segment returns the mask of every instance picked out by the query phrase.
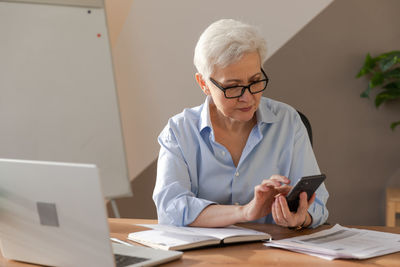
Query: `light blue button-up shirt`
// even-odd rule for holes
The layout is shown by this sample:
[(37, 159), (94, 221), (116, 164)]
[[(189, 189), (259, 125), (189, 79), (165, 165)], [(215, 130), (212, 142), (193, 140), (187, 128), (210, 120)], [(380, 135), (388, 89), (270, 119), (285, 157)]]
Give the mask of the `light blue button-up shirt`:
[[(153, 194), (153, 199), (156, 205), (159, 223), (186, 226), (193, 222), (205, 207), (211, 204), (231, 205), (235, 204), (244, 205), (251, 201), (254, 195), (254, 187), (274, 174), (284, 175), (290, 179), (293, 186), (302, 176), (321, 174), (319, 169), (309, 139), (307, 131), (296, 110), (286, 104), (263, 97), (256, 112), (257, 122), (249, 136), (237, 166), (234, 165), (229, 151), (223, 146), (215, 141), (214, 132), (210, 118), (209, 107), (210, 98), (208, 96), (205, 103), (198, 107), (187, 109), (171, 118), (159, 136), (158, 140), (161, 146), (158, 161), (156, 185)], [(328, 216), (326, 204), (329, 195), (323, 183), (316, 192), (316, 199), (308, 210), (313, 219), (311, 227), (315, 227), (325, 222)], [(272, 215), (270, 214), (255, 221), (262, 223), (274, 223)]]

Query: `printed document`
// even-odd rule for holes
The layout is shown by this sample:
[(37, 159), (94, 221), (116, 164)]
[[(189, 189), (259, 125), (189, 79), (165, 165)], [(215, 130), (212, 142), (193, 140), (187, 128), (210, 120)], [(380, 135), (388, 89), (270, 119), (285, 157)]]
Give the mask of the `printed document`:
[(376, 231), (344, 227), (337, 224), (330, 229), (321, 231), (313, 234), (279, 240), (275, 240), (264, 244), (267, 246), (281, 248), (320, 257), (325, 259), (332, 260), (337, 258), (348, 259), (364, 259), (392, 253), (400, 251), (400, 234), (395, 234)]

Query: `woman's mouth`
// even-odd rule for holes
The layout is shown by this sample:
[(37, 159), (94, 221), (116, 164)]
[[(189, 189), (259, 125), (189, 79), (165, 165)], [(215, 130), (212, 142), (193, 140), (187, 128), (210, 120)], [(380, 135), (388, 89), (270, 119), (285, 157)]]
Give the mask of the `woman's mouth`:
[(251, 110), (252, 109), (251, 105), (250, 107), (243, 108), (239, 108), (239, 110), (243, 112), (247, 112)]

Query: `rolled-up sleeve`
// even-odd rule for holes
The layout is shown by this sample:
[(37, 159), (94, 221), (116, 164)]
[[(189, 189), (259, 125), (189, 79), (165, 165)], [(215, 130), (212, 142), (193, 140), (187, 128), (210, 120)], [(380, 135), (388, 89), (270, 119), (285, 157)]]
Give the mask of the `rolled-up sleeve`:
[(187, 162), (186, 162), (181, 149), (172, 130), (167, 126), (159, 136), (158, 140), (161, 147), (159, 153), (157, 169), (157, 179), (153, 194), (153, 199), (157, 209), (158, 221), (161, 224), (170, 224), (180, 226), (184, 226), (188, 225), (194, 221), (203, 209), (214, 202), (199, 198), (191, 191), (192, 187), (191, 178), (189, 174)]
[[(295, 135), (293, 157), (291, 167), (290, 176), (288, 176), (292, 179), (292, 185), (297, 181), (303, 176), (316, 175), (321, 173), (318, 166), (315, 156), (310, 143), (307, 131), (304, 125), (301, 121), (300, 117), (297, 116), (296, 125), (296, 131)], [(316, 192), (316, 198), (313, 204), (309, 207), (308, 211), (312, 217), (313, 221), (310, 227), (314, 228), (326, 222), (329, 215), (326, 205), (329, 195), (324, 183), (323, 182)]]

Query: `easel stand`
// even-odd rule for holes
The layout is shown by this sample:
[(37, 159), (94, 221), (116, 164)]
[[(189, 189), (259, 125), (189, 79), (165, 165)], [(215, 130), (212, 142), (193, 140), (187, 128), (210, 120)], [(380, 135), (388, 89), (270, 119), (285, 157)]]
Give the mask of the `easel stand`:
[(116, 201), (113, 199), (110, 200), (111, 205), (115, 218), (121, 218), (120, 215)]

